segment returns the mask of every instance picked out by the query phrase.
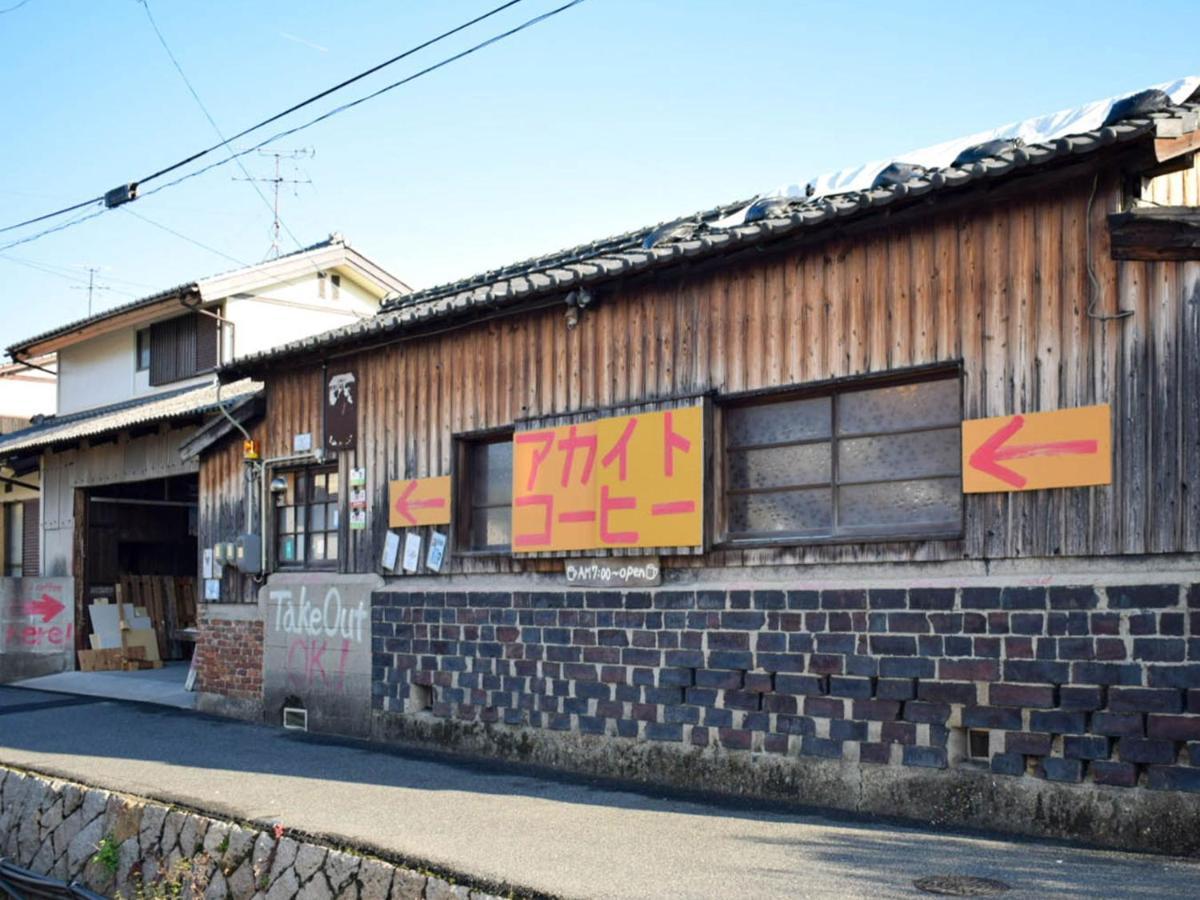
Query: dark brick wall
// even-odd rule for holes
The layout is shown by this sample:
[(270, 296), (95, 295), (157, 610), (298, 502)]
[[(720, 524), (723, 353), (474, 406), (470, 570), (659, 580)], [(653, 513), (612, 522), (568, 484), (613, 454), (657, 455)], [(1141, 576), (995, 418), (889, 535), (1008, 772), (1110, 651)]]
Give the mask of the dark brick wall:
[(852, 760), (867, 764), (944, 768), (960, 763), (974, 730), (988, 745), (986, 756), (969, 762), (1001, 775), (1200, 792), (1200, 585), (1156, 584), (1114, 587), (992, 587), (837, 590), (701, 590), (521, 592), (377, 592), (373, 601), (373, 705), (376, 710), (401, 714), (415, 684), (434, 717), (735, 750)]

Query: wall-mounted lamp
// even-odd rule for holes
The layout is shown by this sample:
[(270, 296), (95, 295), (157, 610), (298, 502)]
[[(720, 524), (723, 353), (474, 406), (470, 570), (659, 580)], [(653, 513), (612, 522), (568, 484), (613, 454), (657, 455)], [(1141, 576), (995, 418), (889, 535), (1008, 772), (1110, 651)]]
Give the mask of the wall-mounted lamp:
[(287, 479), (282, 476), (277, 475), (271, 480), (269, 488), (272, 494), (278, 494), (286, 492), (288, 489), (288, 484)]

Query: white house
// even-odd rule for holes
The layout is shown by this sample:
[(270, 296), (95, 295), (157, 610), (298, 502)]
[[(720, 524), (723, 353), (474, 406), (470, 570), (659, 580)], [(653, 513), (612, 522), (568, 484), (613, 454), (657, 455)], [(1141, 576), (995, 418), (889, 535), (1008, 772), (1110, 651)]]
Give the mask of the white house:
[[(218, 389), (215, 368), (238, 358), (372, 316), (383, 299), (409, 292), (409, 286), (335, 235), (313, 246), (260, 264), (188, 282), (18, 342), (7, 349), (15, 364), (30, 363), (51, 353), (57, 357), (57, 389), (53, 415), (37, 416), (30, 425), (0, 436), (0, 464), (28, 473), (25, 485), (41, 485), (40, 503), (22, 505), (24, 535), (39, 542), (40, 554), (34, 565), (13, 566), (0, 575), (62, 580), (61, 591), (73, 595), (73, 603), (64, 598), (64, 615), (81, 624), (90, 597), (110, 595), (115, 584), (130, 576), (195, 577), (197, 572), (196, 517), (198, 463), (180, 455), (180, 445), (222, 405), (234, 415), (249, 414), (260, 386), (248, 381)], [(19, 629), (0, 621), (0, 656), (5, 642), (41, 623), (22, 614)], [(79, 627), (71, 649), (85, 649)]]

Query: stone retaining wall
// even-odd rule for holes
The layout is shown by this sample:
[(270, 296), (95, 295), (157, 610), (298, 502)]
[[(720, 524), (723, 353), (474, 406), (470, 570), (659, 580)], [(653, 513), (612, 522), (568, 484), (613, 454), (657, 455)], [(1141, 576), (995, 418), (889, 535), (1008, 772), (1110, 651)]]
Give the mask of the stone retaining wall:
[(427, 873), (268, 829), (222, 820), (149, 801), (0, 767), (0, 855), (30, 870), (65, 881), (78, 881), (107, 896), (137, 898), (203, 898), (207, 900), (334, 900), (499, 900), (498, 896)]

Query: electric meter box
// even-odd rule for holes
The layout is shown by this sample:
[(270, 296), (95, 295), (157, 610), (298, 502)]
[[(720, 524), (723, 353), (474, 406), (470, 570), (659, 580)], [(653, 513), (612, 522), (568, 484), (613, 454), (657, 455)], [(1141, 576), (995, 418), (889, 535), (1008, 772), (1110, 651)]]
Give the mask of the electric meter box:
[(258, 574), (261, 570), (261, 540), (259, 536), (254, 534), (242, 534), (237, 538), (233, 563), (239, 571), (248, 574)]

